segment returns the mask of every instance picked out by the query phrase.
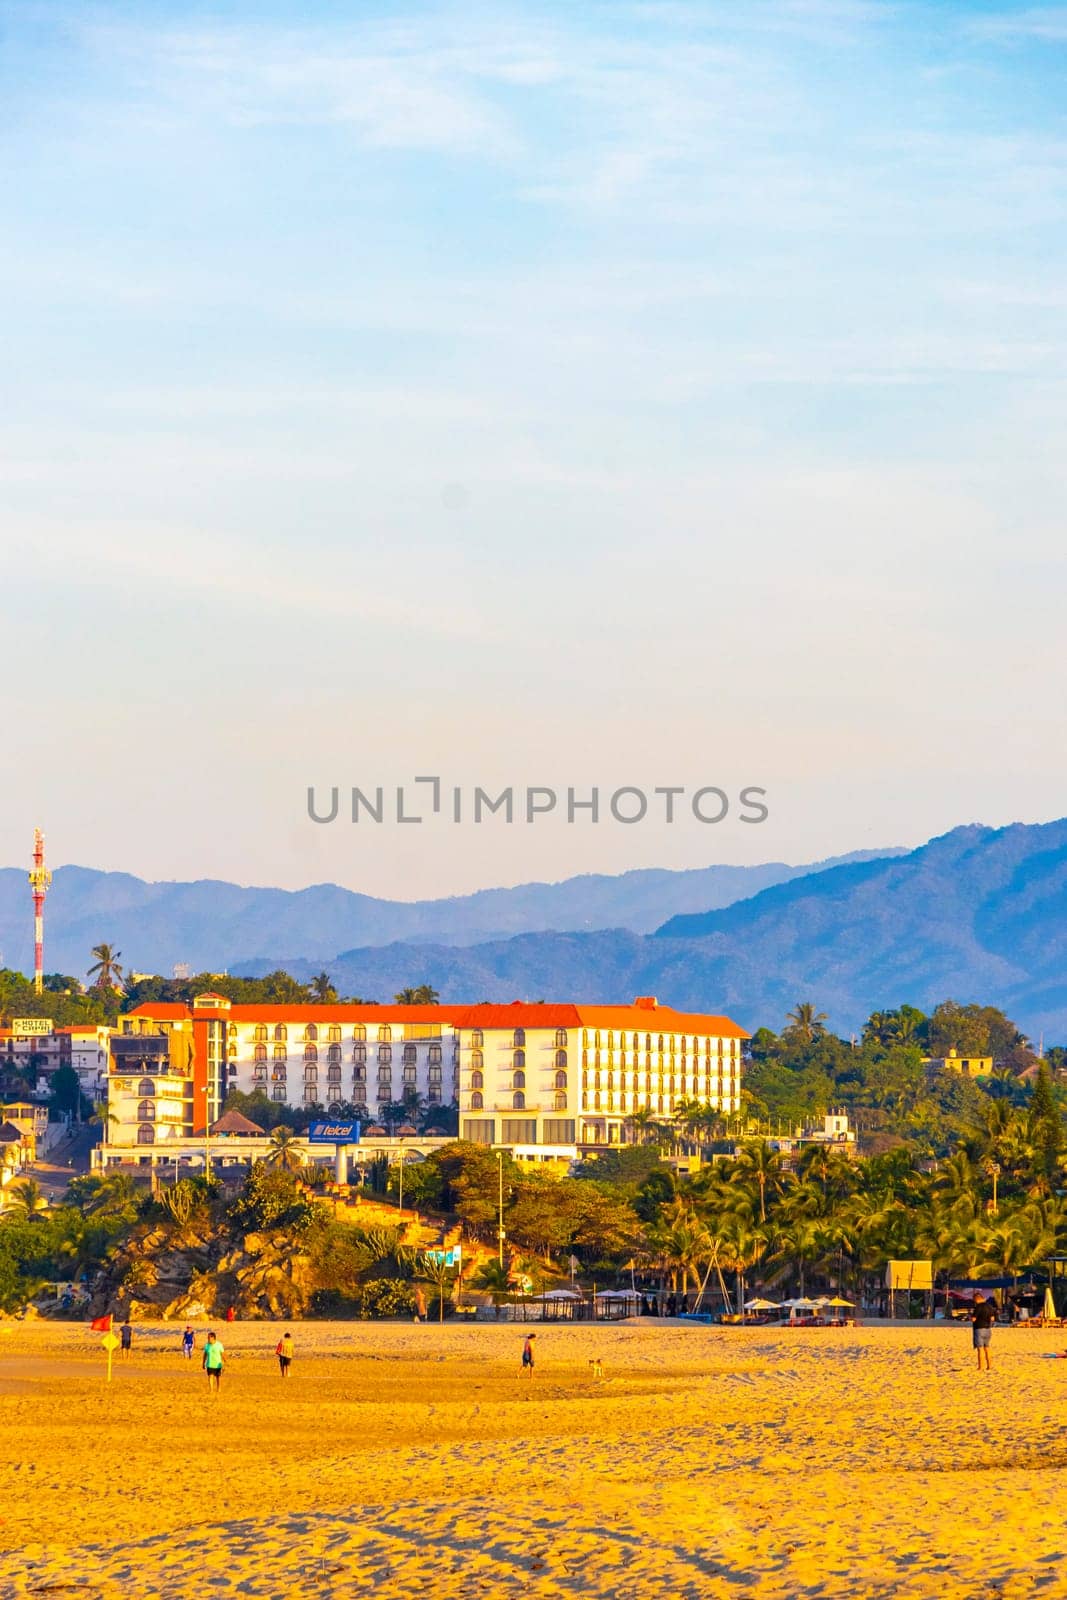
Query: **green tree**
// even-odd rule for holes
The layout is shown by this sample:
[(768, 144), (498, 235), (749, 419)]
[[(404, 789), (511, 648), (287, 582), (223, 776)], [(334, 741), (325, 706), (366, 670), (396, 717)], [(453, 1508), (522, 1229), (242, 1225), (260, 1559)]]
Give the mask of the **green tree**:
[(793, 1037), (808, 1045), (826, 1033), (825, 1025), (828, 1019), (826, 1013), (817, 1011), (813, 1002), (798, 1002), (792, 1011), (787, 1014), (787, 1022), (786, 1035)]
[(439, 1003), (439, 994), (430, 984), (423, 984), (418, 986), (404, 988), (395, 995), (395, 1003), (399, 1005), (435, 1005)]
[(120, 963), (121, 952), (116, 950), (109, 943), (102, 943), (92, 948), (93, 963), (88, 970), (88, 975), (93, 981), (91, 986), (100, 991), (121, 990), (123, 969)]
[(312, 979), (308, 986), (308, 994), (313, 1002), (324, 1005), (336, 1004), (338, 999), (337, 992), (329, 976), (325, 971), (322, 971)]
[(280, 1125), (271, 1130), (269, 1138), (269, 1150), (263, 1161), (269, 1167), (275, 1167), (294, 1174), (304, 1166), (304, 1157), (298, 1145), (297, 1138), (293, 1130), (284, 1125)]

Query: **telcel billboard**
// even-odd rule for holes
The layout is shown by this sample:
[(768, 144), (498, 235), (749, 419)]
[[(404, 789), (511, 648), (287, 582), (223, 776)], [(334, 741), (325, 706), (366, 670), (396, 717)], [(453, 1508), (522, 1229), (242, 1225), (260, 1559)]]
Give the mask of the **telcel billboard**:
[(307, 1135), (308, 1141), (314, 1144), (324, 1144), (345, 1145), (358, 1143), (360, 1136), (360, 1123), (356, 1121), (317, 1121), (310, 1124)]

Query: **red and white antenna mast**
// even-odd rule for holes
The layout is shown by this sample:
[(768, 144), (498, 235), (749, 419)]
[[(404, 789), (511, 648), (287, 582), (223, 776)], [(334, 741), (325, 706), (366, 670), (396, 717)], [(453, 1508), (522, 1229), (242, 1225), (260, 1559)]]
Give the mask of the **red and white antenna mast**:
[(34, 907), (34, 989), (39, 996), (43, 991), (43, 916), (45, 895), (53, 877), (44, 864), (44, 839), (42, 831), (37, 827), (34, 836), (33, 869), (29, 875)]

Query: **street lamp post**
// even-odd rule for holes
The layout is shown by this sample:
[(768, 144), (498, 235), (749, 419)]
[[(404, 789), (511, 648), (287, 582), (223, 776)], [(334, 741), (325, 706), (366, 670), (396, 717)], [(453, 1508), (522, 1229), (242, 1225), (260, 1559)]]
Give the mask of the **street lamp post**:
[(503, 1193), (503, 1150), (496, 1151), (498, 1162), (498, 1259), (501, 1269), (504, 1264), (504, 1249), (505, 1233), (503, 1219), (504, 1198)]
[(1001, 1169), (1000, 1164), (993, 1160), (989, 1160), (986, 1164), (986, 1171), (992, 1176), (992, 1215), (996, 1216), (998, 1212), (998, 1193), (997, 1189), (998, 1179)]

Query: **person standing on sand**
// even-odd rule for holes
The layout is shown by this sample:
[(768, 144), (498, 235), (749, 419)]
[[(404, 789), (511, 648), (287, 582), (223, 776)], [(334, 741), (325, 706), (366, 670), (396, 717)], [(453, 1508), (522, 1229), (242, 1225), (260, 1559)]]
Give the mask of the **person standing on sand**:
[(989, 1350), (993, 1325), (996, 1320), (996, 1304), (991, 1300), (987, 1300), (977, 1291), (971, 1316), (973, 1347), (976, 1351), (977, 1367), (980, 1372), (983, 1366), (983, 1352), (985, 1359), (985, 1370), (990, 1370), (990, 1357)]
[(182, 1351), (185, 1358), (190, 1360), (192, 1359), (195, 1343), (195, 1336), (191, 1327), (187, 1325), (182, 1336)]
[(293, 1355), (294, 1346), (291, 1334), (286, 1330), (276, 1348), (276, 1353), (279, 1363), (280, 1372), (283, 1379), (288, 1379)]
[(522, 1353), (522, 1374), (532, 1377), (534, 1369), (534, 1356), (533, 1343), (536, 1338), (536, 1334), (531, 1334), (525, 1337)]
[(129, 1359), (131, 1354), (133, 1330), (127, 1319), (120, 1328), (120, 1354), (122, 1359)]
[(224, 1348), (212, 1330), (208, 1334), (203, 1353), (202, 1366), (207, 1376), (210, 1392), (219, 1393), (223, 1368)]

